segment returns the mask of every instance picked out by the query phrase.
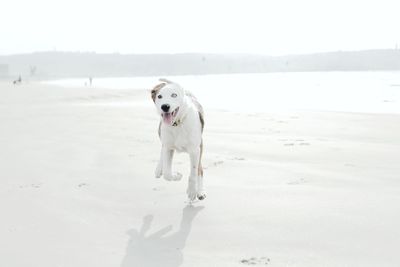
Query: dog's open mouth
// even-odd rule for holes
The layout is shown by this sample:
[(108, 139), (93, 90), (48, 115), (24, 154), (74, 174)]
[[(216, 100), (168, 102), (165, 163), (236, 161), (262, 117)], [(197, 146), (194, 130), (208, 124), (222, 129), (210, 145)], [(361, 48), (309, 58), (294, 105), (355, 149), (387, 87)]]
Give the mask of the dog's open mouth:
[(176, 108), (176, 109), (171, 112), (163, 112), (161, 115), (163, 119), (164, 123), (171, 125), (172, 125), (177, 114), (179, 110), (179, 107)]

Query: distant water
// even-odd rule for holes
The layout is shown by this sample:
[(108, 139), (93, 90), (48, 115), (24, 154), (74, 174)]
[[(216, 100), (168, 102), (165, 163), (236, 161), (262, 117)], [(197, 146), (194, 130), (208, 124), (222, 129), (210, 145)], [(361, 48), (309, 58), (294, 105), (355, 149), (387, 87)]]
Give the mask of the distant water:
[[(377, 113), (400, 113), (400, 71), (385, 72), (307, 72), (285, 73), (247, 74), (205, 75), (193, 76), (170, 76), (164, 77), (179, 83), (186, 89), (192, 91), (206, 108), (210, 108), (237, 111), (262, 112), (302, 110)], [(134, 90), (141, 89), (150, 89), (157, 83), (158, 77), (134, 77), (130, 78), (94, 78), (92, 87), (99, 88), (130, 89)], [(50, 81), (46, 83), (65, 86), (82, 87), (89, 79), (65, 79), (63, 80)]]

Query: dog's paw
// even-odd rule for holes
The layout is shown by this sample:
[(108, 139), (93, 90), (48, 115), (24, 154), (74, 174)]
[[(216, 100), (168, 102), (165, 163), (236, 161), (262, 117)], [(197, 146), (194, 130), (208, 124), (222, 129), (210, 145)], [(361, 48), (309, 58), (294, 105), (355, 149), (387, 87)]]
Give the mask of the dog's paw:
[(197, 196), (197, 187), (196, 180), (192, 178), (189, 178), (188, 187), (186, 192), (189, 200), (192, 201), (196, 200)]
[(199, 191), (201, 192), (197, 192), (197, 198), (200, 200), (204, 200), (206, 198), (206, 194), (205, 191)]
[(191, 202), (196, 200), (197, 198), (197, 194), (196, 192), (191, 190), (187, 190), (187, 195), (190, 202), (191, 200)]
[(159, 165), (158, 165), (155, 171), (155, 176), (156, 178), (160, 178), (162, 175), (162, 167)]
[(164, 179), (168, 181), (178, 181), (182, 179), (182, 174), (178, 172), (173, 174), (168, 175), (164, 175)]

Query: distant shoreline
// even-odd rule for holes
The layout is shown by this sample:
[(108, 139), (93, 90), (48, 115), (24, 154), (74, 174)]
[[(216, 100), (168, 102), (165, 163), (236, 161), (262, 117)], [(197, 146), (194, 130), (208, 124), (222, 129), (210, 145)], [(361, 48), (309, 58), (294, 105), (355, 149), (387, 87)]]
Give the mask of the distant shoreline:
[(0, 80), (9, 79), (19, 75), (25, 78), (40, 80), (67, 78), (102, 77), (139, 77), (154, 76), (228, 74), (249, 73), (305, 72), (356, 71), (395, 71), (400, 70), (400, 50), (394, 49), (381, 49), (383, 50), (345, 51), (299, 55), (275, 56), (240, 54), (135, 54), (128, 55), (122, 54), (106, 54), (71, 52), (38, 52), (29, 54), (11, 55), (0, 56)]
[[(249, 72), (227, 73), (193, 74), (171, 75), (158, 75), (130, 76), (129, 75), (123, 76), (92, 76), (93, 78), (100, 79), (138, 78), (142, 78), (178, 76), (190, 77), (191, 76), (209, 76), (237, 75), (265, 74), (272, 74), (303, 73), (341, 73), (365, 73), (372, 72), (370, 73), (389, 72), (399, 72), (400, 74), (400, 69), (393, 70), (331, 70), (317, 71), (319, 70), (311, 71), (286, 71), (254, 72)], [(32, 82), (42, 82), (75, 79), (88, 79), (90, 76), (55, 76), (51, 77), (24, 77), (25, 81)], [(16, 78), (18, 78), (18, 75), (12, 75), (5, 77), (0, 77), (0, 82), (12, 82)], [(400, 86), (396, 84), (392, 86)]]

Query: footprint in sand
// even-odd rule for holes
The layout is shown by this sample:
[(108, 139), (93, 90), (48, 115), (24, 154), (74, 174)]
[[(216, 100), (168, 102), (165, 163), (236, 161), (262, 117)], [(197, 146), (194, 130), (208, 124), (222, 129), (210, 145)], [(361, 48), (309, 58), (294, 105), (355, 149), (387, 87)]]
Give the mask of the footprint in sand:
[(42, 183), (36, 183), (38, 184), (23, 185), (19, 186), (19, 188), (40, 188), (42, 185)]
[(283, 144), (285, 145), (283, 146), (293, 146), (298, 145), (303, 146), (307, 146), (312, 145), (308, 142), (305, 141), (307, 140), (301, 139), (278, 139), (279, 142), (287, 142)]
[(244, 259), (240, 260), (240, 264), (241, 263), (244, 265), (268, 265), (270, 263), (270, 259), (266, 257), (259, 257), (261, 258), (254, 257), (250, 257), (252, 258)]
[(233, 160), (242, 161), (246, 159), (242, 157), (241, 157), (234, 157), (230, 159)]
[(298, 144), (304, 146), (309, 146), (310, 144), (311, 143), (303, 142)]
[(303, 178), (301, 178), (287, 183), (289, 185), (298, 185), (307, 183), (307, 180)]
[(156, 186), (158, 187), (153, 187), (152, 190), (155, 191), (161, 191), (166, 188), (163, 186)]
[(292, 143), (285, 143), (284, 146), (294, 146), (296, 144)]
[(345, 163), (344, 166), (349, 167), (356, 167), (356, 165), (354, 164), (349, 163)]
[(213, 161), (213, 166), (217, 166), (222, 164), (225, 162), (221, 160), (218, 161), (214, 162)]
[(213, 164), (207, 166), (203, 166), (203, 170), (204, 168), (205, 170), (211, 167), (216, 167), (223, 164), (225, 162), (222, 160), (218, 160), (220, 161), (216, 161), (212, 163)]

